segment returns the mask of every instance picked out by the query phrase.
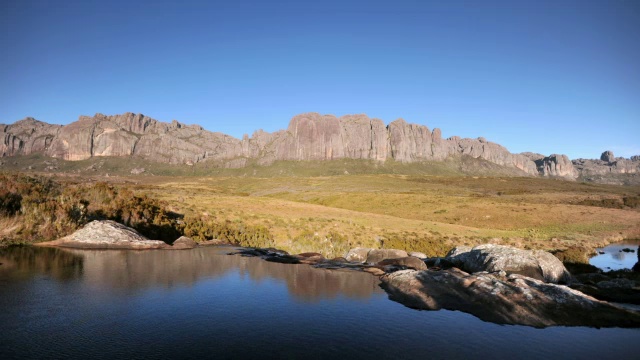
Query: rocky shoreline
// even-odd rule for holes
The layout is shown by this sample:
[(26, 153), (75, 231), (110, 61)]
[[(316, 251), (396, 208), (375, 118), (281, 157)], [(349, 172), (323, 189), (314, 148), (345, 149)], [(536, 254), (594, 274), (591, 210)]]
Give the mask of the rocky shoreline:
[[(305, 264), (318, 268), (363, 271), (379, 277), (381, 282), (380, 286), (389, 294), (389, 298), (411, 308), (426, 310), (446, 309), (466, 312), (486, 321), (502, 324), (526, 325), (536, 327), (565, 326), (620, 327), (640, 327), (640, 312), (629, 309), (618, 304), (596, 299), (597, 293), (586, 294), (581, 290), (590, 289), (589, 279), (598, 276), (572, 276), (560, 260), (548, 252), (536, 250), (522, 250), (506, 246), (485, 244), (474, 247), (460, 247), (452, 249), (447, 256), (440, 258), (428, 258), (420, 253), (408, 253), (404, 250), (356, 248), (351, 250), (343, 257), (327, 259), (320, 253), (305, 253), (293, 255), (281, 250), (270, 248), (243, 248), (228, 255), (259, 257), (266, 261), (290, 264)], [(165, 250), (190, 249), (201, 245), (191, 239), (182, 237), (171, 244), (147, 239), (134, 230), (113, 221), (94, 221), (67, 237), (38, 245), (93, 249), (152, 249)], [(640, 291), (633, 280), (611, 280), (607, 300), (616, 300), (616, 285), (624, 287), (624, 299), (638, 299)], [(203, 245), (220, 245), (219, 241), (211, 241)]]

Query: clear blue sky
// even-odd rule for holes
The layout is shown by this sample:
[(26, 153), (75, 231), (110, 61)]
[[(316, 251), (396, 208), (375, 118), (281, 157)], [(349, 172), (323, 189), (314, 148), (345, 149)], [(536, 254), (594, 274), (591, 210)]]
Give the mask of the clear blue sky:
[(506, 146), (512, 152), (566, 153), (570, 158), (595, 158), (608, 148), (621, 157), (640, 153), (640, 0), (466, 1), (226, 1), (65, 1), (0, 0), (0, 122), (10, 123), (30, 115), (44, 121), (63, 124), (75, 121), (80, 114), (140, 112), (162, 121), (180, 120), (239, 137), (260, 128), (270, 132), (286, 127), (292, 115), (311, 111), (337, 115), (365, 113), (388, 123), (400, 117), (408, 121), (442, 129), (444, 136), (483, 137)]

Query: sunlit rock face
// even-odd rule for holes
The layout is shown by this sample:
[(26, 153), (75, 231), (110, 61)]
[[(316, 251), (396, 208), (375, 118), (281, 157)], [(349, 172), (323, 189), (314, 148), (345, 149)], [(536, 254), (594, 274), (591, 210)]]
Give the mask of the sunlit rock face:
[(49, 147), (61, 128), (62, 126), (45, 123), (29, 117), (9, 125), (0, 125), (0, 156), (28, 155), (34, 153), (42, 153)]
[[(455, 137), (443, 139), (440, 129), (430, 130), (427, 126), (408, 123), (402, 119), (397, 119), (386, 126), (383, 121), (361, 114), (338, 117), (313, 113), (306, 113), (294, 116), (286, 129), (271, 133), (258, 130), (250, 138), (247, 134), (241, 139), (205, 130), (197, 125), (186, 125), (174, 120), (170, 123), (160, 122), (142, 114), (127, 113), (113, 116), (97, 114), (92, 117), (82, 115), (77, 121), (65, 126), (51, 125), (29, 118), (10, 125), (0, 125), (2, 140), (0, 147), (3, 156), (26, 155), (37, 152), (53, 157), (72, 161), (105, 156), (124, 157), (135, 156), (162, 163), (187, 164), (210, 161), (220, 167), (237, 168), (246, 166), (250, 161), (264, 166), (280, 160), (309, 161), (344, 159), (360, 159), (380, 162), (390, 160), (406, 163), (429, 161), (443, 161), (452, 157), (468, 156), (519, 171), (523, 175), (537, 175), (575, 179), (580, 174), (565, 155), (537, 156), (531, 153), (512, 154), (505, 147), (482, 138), (474, 139)], [(619, 159), (615, 159), (612, 153), (607, 155), (609, 171), (632, 172), (637, 168)]]

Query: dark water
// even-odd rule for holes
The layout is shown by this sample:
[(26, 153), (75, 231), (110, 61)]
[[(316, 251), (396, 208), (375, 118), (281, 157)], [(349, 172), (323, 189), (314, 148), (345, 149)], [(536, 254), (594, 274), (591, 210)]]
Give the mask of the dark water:
[[(600, 253), (589, 260), (590, 264), (607, 271), (610, 270), (631, 269), (639, 260), (638, 251), (640, 244), (640, 240), (629, 240), (611, 244), (603, 248), (595, 249)], [(622, 249), (629, 249), (634, 252), (626, 252)], [(604, 254), (600, 254), (601, 251)]]
[(428, 312), (412, 310), (390, 300), (378, 286), (377, 278), (366, 273), (320, 270), (304, 265), (288, 265), (266, 262), (259, 259), (224, 255), (230, 248), (204, 248), (181, 251), (71, 251), (35, 248), (0, 248), (0, 359), (27, 358), (191, 358), (240, 359), (244, 358), (323, 359), (440, 359), (475, 358), (510, 359), (537, 358), (636, 359), (640, 329), (553, 328), (537, 329), (520, 326), (503, 326), (483, 322), (468, 314), (449, 311)]

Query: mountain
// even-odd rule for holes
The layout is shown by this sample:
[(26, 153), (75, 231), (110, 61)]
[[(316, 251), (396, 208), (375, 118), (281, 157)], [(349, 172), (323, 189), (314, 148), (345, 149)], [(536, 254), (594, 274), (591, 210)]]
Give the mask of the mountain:
[(271, 133), (258, 130), (250, 137), (246, 135), (239, 139), (221, 133), (208, 131), (197, 125), (186, 125), (175, 121), (168, 123), (158, 121), (141, 114), (127, 113), (113, 116), (98, 114), (92, 117), (82, 115), (77, 121), (64, 126), (48, 124), (29, 117), (10, 125), (0, 125), (0, 153), (2, 157), (40, 153), (50, 157), (73, 161), (99, 157), (136, 157), (156, 162), (174, 164), (193, 164), (205, 161), (224, 168), (242, 168), (252, 161), (265, 166), (281, 160), (308, 161), (344, 159), (362, 159), (380, 161), (393, 160), (404, 163), (428, 161), (442, 161), (451, 157), (469, 156), (519, 171), (524, 175), (535, 175), (576, 179), (584, 173), (600, 175), (613, 172), (628, 174), (640, 173), (640, 158), (635, 160), (616, 158), (608, 151), (601, 160), (580, 160), (571, 162), (566, 155), (553, 154), (549, 156), (534, 153), (512, 154), (504, 147), (480, 137), (476, 139), (453, 137), (443, 140), (440, 129), (429, 130), (426, 126), (408, 123), (400, 118), (387, 125), (380, 119), (372, 119), (365, 115), (350, 115), (339, 117), (309, 113), (301, 114), (292, 118), (287, 129)]

